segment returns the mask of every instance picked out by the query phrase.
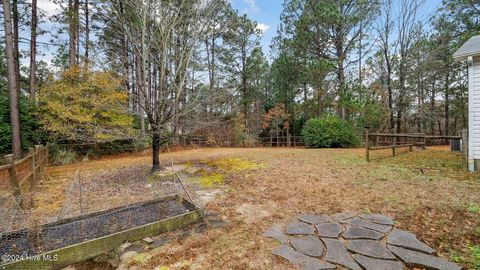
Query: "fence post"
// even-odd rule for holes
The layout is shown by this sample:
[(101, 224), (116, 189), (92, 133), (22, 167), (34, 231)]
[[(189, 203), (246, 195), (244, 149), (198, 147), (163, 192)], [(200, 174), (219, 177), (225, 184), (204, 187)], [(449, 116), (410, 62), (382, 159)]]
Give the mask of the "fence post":
[(35, 184), (36, 182), (37, 184), (37, 180), (40, 178), (43, 171), (46, 166), (46, 158), (45, 160), (46, 155), (44, 146), (40, 145), (35, 145), (35, 152), (37, 156), (37, 162), (39, 162), (38, 166), (37, 167), (37, 176)]
[(270, 147), (273, 147), (273, 134), (270, 134)]
[(408, 139), (407, 137), (407, 143), (410, 144), (409, 147), (409, 152), (412, 152), (413, 150), (413, 145), (416, 138), (409, 137)]
[(367, 126), (365, 129), (365, 140), (366, 154), (366, 158), (367, 162), (370, 162), (369, 147), (369, 129)]
[(290, 134), (287, 130), (287, 146), (290, 147), (291, 145), (291, 139), (290, 141), (291, 137)]
[(393, 138), (393, 142), (392, 153), (394, 157), (396, 154), (396, 141), (397, 137), (395, 135)]
[(46, 144), (48, 145), (44, 146), (45, 159), (44, 164), (45, 168), (48, 165), (49, 161), (49, 148), (48, 146), (50, 145)]
[(13, 189), (13, 195), (15, 196), (15, 200), (17, 200), (19, 205), (21, 209), (25, 209), (24, 202), (23, 197), (22, 199), (22, 194), (19, 182), (17, 176), (14, 161), (13, 156), (14, 155), (11, 154), (3, 156), (5, 160), (10, 166), (8, 170), (10, 181), (10, 183)]
[(425, 133), (423, 133), (423, 144), (422, 149), (425, 150), (426, 148), (426, 144), (427, 138)]
[(36, 160), (36, 149), (32, 148), (29, 148), (29, 155), (31, 155), (31, 165), (32, 175), (30, 179), (30, 188), (32, 192), (34, 188), (35, 188), (37, 180), (36, 177), (36, 165), (37, 167)]

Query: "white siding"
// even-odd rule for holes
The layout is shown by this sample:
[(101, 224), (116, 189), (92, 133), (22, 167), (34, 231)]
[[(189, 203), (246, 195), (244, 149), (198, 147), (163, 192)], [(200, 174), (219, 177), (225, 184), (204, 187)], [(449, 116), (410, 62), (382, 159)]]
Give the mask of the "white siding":
[(471, 142), (472, 143), (471, 150), (473, 150), (473, 159), (480, 159), (480, 58), (475, 56), (473, 63), (472, 72), (473, 73), (469, 74), (470, 84), (472, 88), (470, 93), (472, 94), (470, 98), (471, 100), (471, 107), (472, 105), (471, 111), (473, 120), (471, 129), (470, 134), (472, 135)]

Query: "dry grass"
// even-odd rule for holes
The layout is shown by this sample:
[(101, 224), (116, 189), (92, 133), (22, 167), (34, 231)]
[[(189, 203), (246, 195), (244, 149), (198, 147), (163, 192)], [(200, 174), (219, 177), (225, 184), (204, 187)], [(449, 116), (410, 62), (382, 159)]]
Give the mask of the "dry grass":
[(321, 149), (317, 150), (299, 149), (206, 149), (201, 151), (208, 155), (227, 156), (231, 158), (243, 158), (266, 166), (250, 172), (235, 174), (228, 183), (229, 192), (208, 205), (208, 209), (218, 213), (230, 223), (226, 228), (207, 232), (166, 246), (153, 252), (153, 258), (142, 268), (147, 269), (159, 266), (167, 266), (171, 269), (291, 269), (289, 265), (269, 254), (276, 242), (263, 238), (262, 233), (274, 224), (286, 222), (297, 214), (309, 212), (316, 213), (334, 213), (347, 210), (388, 214), (398, 221), (399, 228), (415, 232), (420, 239), (438, 249), (440, 255), (462, 263), (471, 269), (475, 267), (473, 247), (479, 244), (480, 214), (471, 211), (480, 200), (480, 184), (478, 175), (464, 171), (461, 165), (461, 157), (444, 149), (434, 149), (402, 154), (396, 157), (388, 157), (389, 153), (376, 153), (377, 157), (384, 156), (369, 163), (364, 161), (362, 149)]
[[(480, 203), (480, 177), (462, 169), (460, 156), (442, 149), (433, 149), (402, 154), (396, 157), (388, 157), (389, 152), (376, 152), (371, 163), (364, 162), (364, 149), (201, 149), (162, 154), (161, 159), (164, 164), (173, 159), (177, 163), (193, 164), (198, 162), (218, 166), (217, 171), (224, 175), (225, 192), (207, 205), (208, 210), (215, 212), (228, 222), (227, 226), (171, 243), (150, 252), (151, 258), (134, 267), (141, 269), (150, 269), (164, 267), (171, 269), (292, 269), (290, 265), (270, 255), (270, 251), (277, 243), (262, 236), (264, 231), (275, 224), (286, 222), (299, 213), (324, 213), (331, 214), (346, 210), (387, 214), (395, 218), (399, 228), (415, 232), (421, 240), (438, 249), (440, 255), (459, 261), (470, 268), (474, 267), (473, 247), (480, 244), (480, 212), (476, 210)], [(85, 171), (93, 173), (99, 170), (115, 170), (133, 164), (149, 165), (150, 156), (124, 156), (85, 163)], [(50, 181), (58, 182), (58, 189), (62, 190), (62, 179), (72, 177), (78, 165), (49, 168)], [(47, 204), (62, 205), (62, 191), (57, 195), (50, 193), (38, 201)], [(235, 163), (242, 164), (237, 171)]]

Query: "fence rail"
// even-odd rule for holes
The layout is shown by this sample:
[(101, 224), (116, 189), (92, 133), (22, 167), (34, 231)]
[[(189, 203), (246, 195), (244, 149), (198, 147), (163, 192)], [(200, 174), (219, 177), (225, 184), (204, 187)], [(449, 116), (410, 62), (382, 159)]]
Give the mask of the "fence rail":
[[(421, 133), (417, 134), (395, 134), (377, 133), (373, 133), (369, 134), (369, 129), (365, 129), (365, 137), (366, 159), (368, 161), (370, 161), (370, 151), (377, 150), (392, 149), (392, 155), (395, 156), (396, 154), (396, 150), (400, 148), (404, 148), (408, 147), (409, 151), (413, 151), (413, 147), (420, 147), (425, 150), (426, 144), (426, 134)], [(373, 143), (373, 146), (369, 145)]]
[(400, 148), (407, 148), (408, 146), (410, 152), (413, 151), (413, 147), (420, 147), (421, 149), (425, 149), (427, 145), (441, 145), (448, 144), (447, 141), (451, 144), (453, 140), (460, 140), (463, 138), (460, 136), (453, 136), (431, 135), (427, 135), (424, 133), (396, 134), (382, 133), (369, 133), (369, 129), (365, 129), (365, 137), (366, 159), (368, 161), (370, 161), (370, 151), (378, 150), (391, 149), (392, 151), (392, 155), (395, 156), (396, 154), (396, 150)]
[(174, 136), (169, 144), (172, 146), (179, 146), (190, 147), (190, 146), (197, 147), (209, 147), (213, 146), (222, 147), (288, 147), (300, 147), (305, 146), (302, 136), (284, 135), (280, 135), (262, 136), (258, 137), (239, 143), (232, 138), (224, 136), (200, 136)]
[(36, 145), (35, 148), (30, 148), (27, 155), (19, 159), (14, 159), (12, 154), (3, 156), (3, 163), (5, 164), (0, 166), (0, 174), (3, 173), (8, 172), (8, 181), (13, 191), (13, 195), (20, 200), (19, 204), (23, 209), (25, 206), (22, 196), (22, 187), (25, 181), (29, 181), (29, 190), (34, 190), (48, 162), (48, 150), (46, 146)]
[(260, 137), (260, 142), (261, 146), (270, 147), (298, 147), (305, 146), (305, 144), (302, 136), (272, 136), (274, 135), (270, 136)]

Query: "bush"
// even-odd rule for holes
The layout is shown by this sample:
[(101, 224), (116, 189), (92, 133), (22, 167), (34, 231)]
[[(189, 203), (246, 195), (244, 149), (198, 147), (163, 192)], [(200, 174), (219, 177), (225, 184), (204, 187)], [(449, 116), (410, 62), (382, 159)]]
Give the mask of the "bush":
[(357, 145), (360, 143), (351, 124), (344, 120), (342, 120), (335, 116), (327, 116), (320, 118), (312, 118), (306, 122), (303, 128), (302, 133), (306, 146), (319, 148), (320, 147), (348, 147)]

